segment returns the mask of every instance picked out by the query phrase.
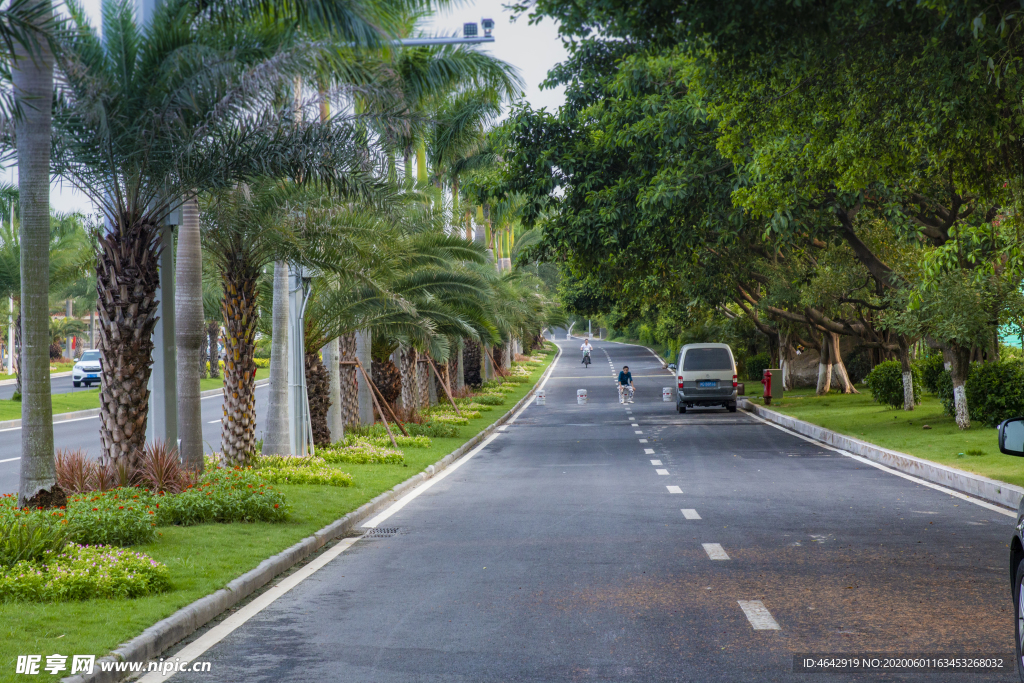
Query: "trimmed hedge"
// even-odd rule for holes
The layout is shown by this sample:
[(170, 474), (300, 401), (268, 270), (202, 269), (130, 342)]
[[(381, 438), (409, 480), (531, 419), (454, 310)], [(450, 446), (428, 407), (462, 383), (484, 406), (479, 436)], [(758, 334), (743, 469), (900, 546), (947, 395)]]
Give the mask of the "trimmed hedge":
[(921, 378), (925, 389), (932, 394), (939, 394), (943, 381), (942, 375), (945, 371), (943, 357), (941, 353), (935, 353), (918, 360), (915, 364), (921, 375)]
[(971, 419), (993, 427), (1008, 418), (1024, 415), (1024, 366), (1018, 361), (1003, 361), (972, 364), (965, 388), (969, 412)]

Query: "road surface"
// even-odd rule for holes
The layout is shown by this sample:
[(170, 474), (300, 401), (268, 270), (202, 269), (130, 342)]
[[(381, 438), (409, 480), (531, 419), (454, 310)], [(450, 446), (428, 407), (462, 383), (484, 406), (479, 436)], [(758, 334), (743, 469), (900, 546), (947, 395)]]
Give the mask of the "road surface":
[[(1006, 569), (1012, 518), (840, 455), (742, 414), (707, 408), (680, 415), (660, 395), (672, 379), (646, 349), (598, 341), (589, 371), (578, 364), (578, 341), (559, 341), (565, 351), (546, 386), (547, 406), (532, 406), (477, 454), (378, 525), (376, 537), (365, 537), (197, 657), (212, 664), (211, 673), (177, 673), (174, 681), (479, 683), (489, 681), (1015, 681), (1017, 674), (794, 674), (796, 653), (1013, 654), (1012, 617)], [(628, 362), (638, 388), (635, 405), (618, 404), (613, 375)], [(590, 392), (587, 406), (575, 402), (580, 387)]]

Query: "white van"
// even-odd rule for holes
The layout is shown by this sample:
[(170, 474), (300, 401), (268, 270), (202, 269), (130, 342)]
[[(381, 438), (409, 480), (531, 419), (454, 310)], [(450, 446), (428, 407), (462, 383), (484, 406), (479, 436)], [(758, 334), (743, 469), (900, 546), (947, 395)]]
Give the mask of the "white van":
[(702, 406), (722, 406), (735, 413), (737, 407), (737, 378), (735, 362), (730, 348), (727, 344), (708, 343), (685, 345), (679, 352), (678, 365), (674, 367), (677, 377), (677, 411), (684, 414), (687, 407)]

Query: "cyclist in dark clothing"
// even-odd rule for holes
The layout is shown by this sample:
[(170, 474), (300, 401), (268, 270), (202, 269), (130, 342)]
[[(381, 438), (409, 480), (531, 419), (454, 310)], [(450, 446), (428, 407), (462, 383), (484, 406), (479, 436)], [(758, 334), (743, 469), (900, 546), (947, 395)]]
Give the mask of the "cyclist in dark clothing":
[(620, 403), (633, 403), (633, 395), (634, 387), (632, 377), (630, 372), (628, 366), (624, 366), (618, 377), (618, 384)]

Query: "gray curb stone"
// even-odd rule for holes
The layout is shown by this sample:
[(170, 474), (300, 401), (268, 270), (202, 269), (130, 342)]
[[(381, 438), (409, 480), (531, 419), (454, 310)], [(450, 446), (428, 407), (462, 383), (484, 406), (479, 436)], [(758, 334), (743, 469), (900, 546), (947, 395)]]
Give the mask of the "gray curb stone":
[(904, 453), (880, 447), (771, 410), (742, 398), (739, 402), (742, 409), (800, 434), (899, 471), (980, 499), (1016, 510), (1024, 494), (1024, 488), (947, 466)]
[(289, 569), (333, 540), (344, 536), (357, 525), (394, 501), (409, 490), (443, 470), (472, 450), (493, 433), (533, 398), (539, 385), (551, 371), (561, 352), (560, 348), (555, 358), (531, 390), (500, 418), (461, 446), (421, 472), (411, 477), (283, 551), (263, 561), (255, 568), (233, 580), (227, 586), (188, 605), (146, 629), (141, 634), (112, 651), (111, 655), (98, 659), (91, 675), (80, 674), (62, 679), (62, 683), (112, 683), (128, 676), (128, 672), (100, 672), (100, 662), (113, 662), (124, 661), (143, 662), (153, 659), (222, 613), (270, 582), (277, 575)]

